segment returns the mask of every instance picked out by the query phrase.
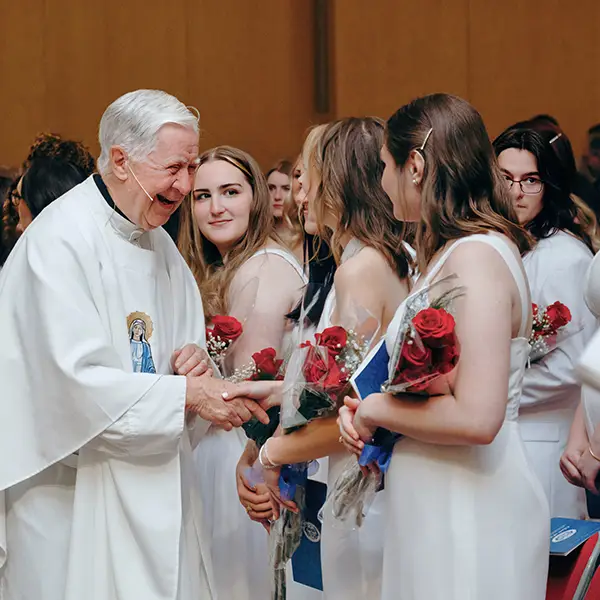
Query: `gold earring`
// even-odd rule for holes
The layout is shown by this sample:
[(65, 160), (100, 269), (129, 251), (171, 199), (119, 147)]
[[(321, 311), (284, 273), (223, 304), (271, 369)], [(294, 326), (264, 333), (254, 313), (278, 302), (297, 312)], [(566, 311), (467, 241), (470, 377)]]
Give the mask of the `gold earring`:
[(418, 181), (415, 177), (412, 181), (413, 181), (413, 183), (415, 186), (418, 185), (419, 182)]

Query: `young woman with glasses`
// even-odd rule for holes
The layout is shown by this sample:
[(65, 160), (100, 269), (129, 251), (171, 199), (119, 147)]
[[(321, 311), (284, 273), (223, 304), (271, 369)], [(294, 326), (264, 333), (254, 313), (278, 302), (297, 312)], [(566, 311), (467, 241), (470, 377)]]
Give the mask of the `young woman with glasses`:
[(578, 484), (577, 462), (584, 449), (573, 448), (560, 460), (568, 440), (569, 430), (581, 398), (581, 388), (573, 367), (596, 328), (596, 321), (584, 302), (583, 288), (585, 275), (597, 246), (595, 235), (595, 220), (582, 212), (582, 204), (572, 194), (577, 171), (571, 145), (565, 134), (557, 127), (541, 126), (534, 122), (523, 122), (508, 128), (493, 143), (503, 178), (509, 190), (519, 222), (533, 235), (535, 245), (524, 257), (524, 266), (529, 280), (532, 302), (543, 308), (557, 301), (567, 306), (572, 315), (572, 321), (563, 331), (557, 345), (541, 358), (533, 361), (525, 374), (519, 419), (522, 434), (529, 456), (549, 500), (551, 516), (582, 518), (586, 513), (585, 496), (582, 490), (569, 484), (561, 474), (561, 469), (569, 482)]

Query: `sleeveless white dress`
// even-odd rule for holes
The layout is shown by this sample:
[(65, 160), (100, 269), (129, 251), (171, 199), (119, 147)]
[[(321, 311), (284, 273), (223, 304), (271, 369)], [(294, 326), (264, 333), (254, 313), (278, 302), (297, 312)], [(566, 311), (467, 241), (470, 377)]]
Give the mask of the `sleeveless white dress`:
[[(336, 522), (330, 510), (324, 510), (321, 543), (321, 557), (324, 591), (320, 597), (329, 600), (362, 600), (368, 598), (379, 598), (381, 587), (381, 577), (383, 558), (383, 491), (376, 496), (363, 525), (359, 530), (350, 530)], [(340, 447), (340, 451), (323, 459), (319, 459), (320, 468), (316, 478), (327, 482), (328, 491), (332, 490), (339, 475), (353, 457)], [(327, 297), (317, 331), (322, 331), (332, 325), (331, 318), (336, 306), (335, 288), (332, 288)], [(352, 239), (347, 245), (341, 258), (342, 263), (355, 256), (364, 247), (358, 240)]]
[[(496, 249), (508, 266), (517, 284), (523, 307), (522, 325), (518, 337), (512, 340), (508, 398), (504, 424), (492, 444), (479, 446), (442, 446), (405, 438), (396, 444), (385, 482), (385, 538), (381, 600), (544, 600), (548, 566), (550, 519), (547, 499), (527, 459), (517, 420), (523, 377), (529, 354), (528, 340), (525, 336), (529, 306), (526, 281), (516, 259), (504, 241), (492, 235), (475, 235), (459, 240), (441, 258), (424, 280), (425, 284), (433, 281), (451, 252), (460, 244), (468, 242), (486, 243)], [(386, 334), (386, 343), (391, 353), (406, 301), (399, 308)]]
[[(218, 598), (224, 600), (264, 600), (270, 598), (272, 577), (269, 565), (268, 538), (265, 529), (258, 523), (251, 521), (238, 499), (235, 473), (238, 462), (246, 446), (247, 438), (242, 428), (237, 428), (228, 432), (212, 425), (194, 451), (196, 469), (202, 484), (204, 521), (211, 541), (211, 550), (214, 579)], [(259, 251), (247, 260), (266, 254), (279, 256), (290, 264), (297, 273), (303, 284), (308, 282), (302, 267), (292, 253), (282, 249), (268, 248)], [(283, 353), (293, 341), (291, 328), (285, 335), (282, 345)]]

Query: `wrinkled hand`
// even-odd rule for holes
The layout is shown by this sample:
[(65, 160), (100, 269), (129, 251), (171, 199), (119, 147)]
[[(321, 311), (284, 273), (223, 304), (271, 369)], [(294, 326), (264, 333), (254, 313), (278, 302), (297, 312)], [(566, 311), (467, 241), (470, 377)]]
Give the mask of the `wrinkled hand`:
[(195, 344), (189, 344), (174, 352), (171, 358), (171, 363), (174, 374), (184, 376), (199, 376), (205, 373), (209, 367), (209, 358), (206, 351)]
[(229, 394), (233, 395), (235, 384), (219, 379), (212, 378), (212, 372), (210, 371), (199, 377), (187, 376), (186, 405), (186, 410), (228, 431), (235, 427), (239, 427), (244, 423), (255, 417), (264, 424), (269, 424), (269, 417), (259, 404), (252, 399), (244, 398), (225, 399)]
[(579, 469), (579, 462), (587, 447), (581, 448), (570, 447), (568, 444), (560, 459), (559, 465), (562, 473), (566, 480), (571, 484), (578, 487), (584, 487), (582, 475)]
[(587, 449), (581, 456), (577, 466), (581, 476), (581, 480), (583, 487), (584, 487), (595, 495), (600, 495), (600, 493), (596, 486), (596, 479), (600, 471), (600, 461), (597, 461), (590, 453)]
[(273, 511), (269, 492), (267, 488), (264, 484), (251, 485), (247, 479), (246, 474), (253, 466), (257, 458), (257, 453), (251, 454), (244, 452), (237, 465), (236, 472), (237, 491), (240, 502), (246, 511), (251, 520), (261, 523), (269, 531), (269, 523), (273, 516)]

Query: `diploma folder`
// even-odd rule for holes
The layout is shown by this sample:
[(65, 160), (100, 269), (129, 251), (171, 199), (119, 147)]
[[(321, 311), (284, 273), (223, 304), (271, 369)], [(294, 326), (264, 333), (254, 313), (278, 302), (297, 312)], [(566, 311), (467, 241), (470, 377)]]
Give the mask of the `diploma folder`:
[(351, 385), (361, 400), (374, 393), (381, 393), (381, 386), (388, 380), (388, 366), (390, 358), (387, 351), (385, 341), (383, 338), (376, 346), (372, 348), (350, 380)]
[(570, 519), (557, 517), (551, 519), (550, 550), (550, 555), (555, 556), (566, 556), (576, 549), (580, 546), (596, 533), (600, 531), (600, 522), (585, 520)]
[(306, 507), (304, 511), (303, 535), (299, 546), (292, 556), (292, 571), (294, 581), (317, 590), (323, 591), (321, 560), (321, 523), (318, 517), (320, 511), (325, 501), (327, 493), (327, 485), (309, 478), (306, 485)]

